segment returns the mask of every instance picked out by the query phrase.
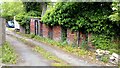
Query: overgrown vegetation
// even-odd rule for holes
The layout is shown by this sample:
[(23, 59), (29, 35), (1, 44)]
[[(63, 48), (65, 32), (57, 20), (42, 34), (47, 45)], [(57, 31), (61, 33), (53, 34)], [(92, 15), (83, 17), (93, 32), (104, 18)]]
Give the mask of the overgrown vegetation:
[(0, 56), (0, 58), (1, 58), (3, 63), (14, 64), (17, 62), (17, 55), (14, 50), (12, 46), (9, 44), (11, 43), (5, 42), (1, 48), (0, 49), (2, 52), (2, 56)]
[[(41, 11), (42, 6), (41, 8), (41, 3), (39, 2), (21, 2), (23, 1), (14, 2), (15, 1), (13, 0), (13, 2), (9, 2), (4, 3), (0, 4), (0, 7), (2, 11), (2, 13), (0, 13), (0, 15), (6, 19), (7, 21), (12, 20), (14, 19), (14, 15), (15, 16), (15, 20), (17, 20), (20, 24), (22, 26), (25, 28), (27, 25), (28, 24), (29, 24), (30, 18), (35, 17), (40, 17), (41, 15), (42, 9)], [(27, 22), (28, 20), (28, 23)]]
[[(108, 17), (112, 11), (111, 7), (110, 9), (111, 3), (102, 3), (98, 2), (100, 3), (94, 2), (96, 3), (90, 2), (92, 3), (76, 2), (78, 3), (74, 2), (67, 2), (69, 3), (63, 2), (59, 2), (61, 3), (58, 3), (55, 5), (56, 6), (50, 9), (52, 10), (48, 10), (44, 16), (42, 17), (42, 21), (46, 24), (52, 26), (56, 25), (60, 25), (65, 27), (70, 28), (73, 30), (77, 30), (77, 31), (79, 30), (83, 32), (92, 32), (101, 34), (99, 33), (104, 32), (108, 30), (106, 27), (107, 24), (109, 29), (111, 28), (108, 26), (112, 25), (110, 23), (112, 22), (108, 21)], [(110, 22), (109, 24), (106, 22)]]
[[(30, 20), (30, 18), (35, 17), (40, 17), (41, 13), (41, 8), (40, 10), (41, 4), (42, 3), (36, 2), (23, 2), (23, 6), (25, 9), (25, 11), (20, 13), (16, 15), (16, 19), (20, 24), (21, 26), (26, 27), (27, 25), (26, 24), (29, 24)], [(28, 23), (27, 22), (28, 20)]]
[(5, 2), (1, 4), (0, 3), (0, 8), (2, 12), (1, 11), (0, 16), (5, 18), (7, 21), (12, 20), (15, 18), (13, 17), (20, 13), (25, 11), (24, 6), (23, 8), (23, 3), (21, 1), (17, 2), (13, 2), (15, 1), (11, 2)]
[[(103, 49), (106, 50), (110, 50), (112, 52), (119, 53), (118, 49), (120, 49), (119, 45), (120, 43), (120, 35), (119, 28), (120, 30), (119, 16), (120, 18), (119, 11), (119, 2), (113, 2), (115, 3), (109, 2), (86, 2), (88, 3), (84, 2), (59, 2), (61, 3), (57, 3), (56, 5), (46, 12), (46, 13), (42, 18), (42, 22), (49, 26), (54, 26), (59, 25), (66, 28), (71, 29), (73, 31), (80, 31), (86, 34), (92, 33), (93, 37), (92, 38), (92, 44), (97, 48)], [(112, 7), (117, 9), (113, 11), (111, 6), (114, 6)], [(87, 42), (87, 38), (86, 41), (84, 42)], [(113, 14), (113, 15), (110, 14), (114, 13)], [(117, 14), (117, 15), (114, 14), (118, 13)], [(118, 6), (115, 6), (116, 5)]]
[(103, 56), (102, 58), (101, 56), (101, 61), (102, 61), (106, 63), (110, 62), (109, 61), (109, 56)]
[(97, 49), (108, 50), (112, 53), (114, 52), (120, 54), (120, 50), (119, 52), (120, 46), (120, 41), (118, 40), (114, 40), (113, 37), (109, 37), (104, 35), (93, 35), (91, 39), (91, 43), (92, 42), (94, 46), (96, 46)]
[[(120, 6), (120, 2), (117, 0), (115, 1), (117, 2), (60, 2), (55, 4), (57, 5), (51, 6), (50, 10), (47, 10), (45, 14), (42, 18), (42, 22), (48, 25), (49, 26), (54, 26), (59, 25), (67, 29), (71, 29), (72, 31), (76, 31), (81, 32), (87, 34), (92, 33), (93, 35), (92, 39), (91, 41), (93, 45), (97, 48), (103, 49), (105, 50), (109, 50), (112, 52), (118, 53), (120, 54), (118, 49), (120, 49), (120, 45), (119, 47), (120, 41)], [(30, 18), (33, 17), (40, 17), (41, 15), (42, 9), (45, 10), (47, 9), (47, 3), (43, 2), (44, 3), (34, 2), (23, 2), (21, 1), (17, 3), (14, 2), (8, 3), (4, 3), (0, 5), (0, 7), (2, 10), (3, 11), (1, 15), (7, 19), (13, 19), (13, 16), (16, 16), (16, 19), (22, 26), (27, 28), (29, 26)], [(87, 37), (83, 44), (83, 45), (87, 45), (86, 44), (84, 44), (88, 42)], [(62, 39), (65, 40), (64, 37), (65, 39), (64, 34)], [(16, 8), (14, 7), (15, 5), (16, 7)], [(30, 31), (29, 28), (28, 31)], [(31, 32), (26, 32), (29, 33)], [(16, 5), (17, 4), (17, 7)]]
[[(28, 25), (30, 21), (30, 18), (35, 17), (39, 17), (40, 12), (36, 11), (31, 11), (27, 13), (26, 12), (22, 13), (20, 13), (17, 15), (16, 16), (16, 21), (18, 21), (21, 26), (26, 27), (27, 23)], [(27, 22), (28, 20), (28, 24)]]

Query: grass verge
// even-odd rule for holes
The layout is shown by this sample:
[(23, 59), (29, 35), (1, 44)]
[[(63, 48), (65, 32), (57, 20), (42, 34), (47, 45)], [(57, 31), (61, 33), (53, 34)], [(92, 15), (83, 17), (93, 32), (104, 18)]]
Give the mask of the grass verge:
[(2, 50), (2, 56), (1, 54), (0, 58), (2, 61), (2, 63), (15, 64), (16, 64), (17, 60), (17, 55), (14, 50), (13, 47), (11, 47), (10, 43), (6, 42), (5, 42), (0, 49), (1, 52)]

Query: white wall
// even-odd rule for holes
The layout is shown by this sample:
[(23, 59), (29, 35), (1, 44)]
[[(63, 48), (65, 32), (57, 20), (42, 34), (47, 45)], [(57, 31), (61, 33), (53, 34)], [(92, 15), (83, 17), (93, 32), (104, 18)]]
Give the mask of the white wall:
[(15, 29), (20, 29), (20, 25), (15, 19), (15, 15), (14, 18), (14, 24), (15, 28), (14, 26)]

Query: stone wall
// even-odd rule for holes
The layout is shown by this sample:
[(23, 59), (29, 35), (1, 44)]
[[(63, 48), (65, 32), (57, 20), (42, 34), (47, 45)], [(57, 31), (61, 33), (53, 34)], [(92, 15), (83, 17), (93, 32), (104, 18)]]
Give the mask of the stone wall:
[(0, 18), (0, 45), (2, 45), (5, 41), (5, 34), (6, 36), (5, 31), (5, 20), (6, 19)]

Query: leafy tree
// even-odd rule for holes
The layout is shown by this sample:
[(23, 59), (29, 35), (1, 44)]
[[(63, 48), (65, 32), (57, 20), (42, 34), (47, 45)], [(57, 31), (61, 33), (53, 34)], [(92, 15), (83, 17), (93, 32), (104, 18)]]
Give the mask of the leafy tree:
[(31, 20), (29, 19), (32, 17), (40, 17), (41, 13), (41, 3), (39, 2), (23, 2), (23, 6), (25, 7), (25, 12), (22, 12), (17, 15), (16, 14), (16, 19), (20, 24), (21, 26), (26, 27), (26, 22)]
[(36, 11), (41, 12), (41, 3), (39, 2), (23, 2), (23, 4), (26, 10), (26, 12), (32, 11)]
[(120, 25), (120, 2), (113, 2), (112, 4), (112, 8), (114, 12), (113, 13), (113, 14), (108, 17), (113, 21), (116, 21), (117, 24)]
[(18, 13), (20, 14), (16, 15), (16, 19), (20, 24), (21, 26), (25, 27), (26, 25), (25, 26), (26, 22), (26, 21), (30, 21), (30, 18), (35, 17), (39, 17), (38, 13), (39, 15), (40, 13), (36, 11), (31, 11), (27, 13), (26, 12), (22, 13)]
[(120, 4), (119, 0), (116, 0), (116, 2), (113, 2), (112, 5), (113, 12), (109, 17), (112, 22), (113, 20), (113, 25), (112, 23), (113, 27), (115, 34), (116, 38), (119, 38), (120, 40), (120, 29), (119, 31), (120, 27)]
[(23, 3), (21, 2), (5, 2), (0, 5), (0, 6), (2, 13), (1, 11), (1, 16), (7, 19), (7, 20), (11, 20), (15, 17), (14, 16), (22, 12), (24, 12), (24, 10)]

